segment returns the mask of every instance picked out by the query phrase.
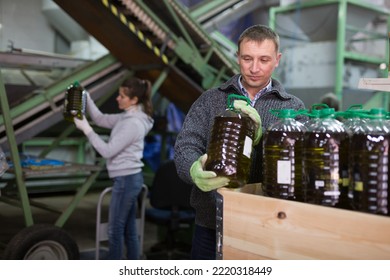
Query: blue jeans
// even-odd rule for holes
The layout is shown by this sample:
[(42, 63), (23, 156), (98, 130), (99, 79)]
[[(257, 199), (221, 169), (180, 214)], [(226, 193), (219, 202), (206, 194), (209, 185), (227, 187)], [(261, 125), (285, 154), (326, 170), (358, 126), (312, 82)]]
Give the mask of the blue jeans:
[(211, 229), (207, 228), (197, 225), (195, 226), (192, 243), (192, 247), (191, 258), (194, 260), (216, 260), (216, 230)]
[(113, 178), (113, 187), (109, 210), (108, 238), (109, 248), (108, 259), (115, 260), (122, 259), (124, 251), (123, 245), (125, 244), (127, 251), (126, 255), (127, 259), (138, 259), (140, 254), (140, 248), (138, 234), (136, 224), (137, 200), (143, 185), (143, 174), (141, 172), (136, 174), (118, 177)]

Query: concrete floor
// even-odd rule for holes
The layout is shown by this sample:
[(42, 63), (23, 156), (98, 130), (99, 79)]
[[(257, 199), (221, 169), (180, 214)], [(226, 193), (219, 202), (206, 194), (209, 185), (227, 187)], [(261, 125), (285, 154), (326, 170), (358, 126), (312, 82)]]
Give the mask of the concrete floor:
[[(72, 237), (75, 240), (79, 247), (81, 259), (94, 259), (96, 228), (96, 219), (97, 207), (100, 191), (89, 191), (83, 198), (81, 202), (69, 218), (63, 227)], [(0, 202), (0, 244), (4, 245), (18, 232), (24, 228), (24, 222), (23, 213), (20, 208)], [(157, 226), (145, 220), (143, 251), (146, 259), (164, 259), (169, 258), (162, 255), (148, 255), (151, 251), (162, 246), (155, 246), (159, 241), (159, 232), (161, 232)], [(74, 196), (74, 194), (58, 194), (32, 197), (32, 200), (54, 206), (57, 208), (63, 209), (70, 201)], [(59, 214), (32, 207), (34, 223), (45, 223), (54, 224)], [(105, 199), (102, 208), (104, 213), (106, 213), (109, 199)], [(4, 246), (0, 246), (0, 260), (4, 250)], [(187, 257), (176, 257), (174, 255), (171, 259), (184, 259)], [(100, 248), (106, 248), (103, 242)], [(184, 253), (189, 253), (186, 248)]]

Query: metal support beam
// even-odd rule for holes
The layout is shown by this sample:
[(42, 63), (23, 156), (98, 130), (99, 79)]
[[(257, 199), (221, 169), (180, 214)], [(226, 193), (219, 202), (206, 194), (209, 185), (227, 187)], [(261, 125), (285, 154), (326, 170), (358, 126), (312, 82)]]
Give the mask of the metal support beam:
[[(152, 98), (166, 79), (168, 76), (170, 69), (171, 68), (166, 67), (161, 73), (158, 77), (153, 84), (152, 89)], [(179, 57), (175, 57), (171, 60), (170, 64), (173, 65), (175, 64), (178, 58)]]
[(21, 201), (25, 224), (27, 226), (33, 225), (33, 219), (32, 214), (25, 183), (23, 178), (23, 174), (18, 150), (11, 120), (9, 107), (8, 100), (5, 89), (2, 77), (1, 70), (0, 73), (0, 100), (3, 120), (6, 130), (7, 137), (10, 148), (10, 154), (13, 165), (18, 192)]
[[(87, 192), (92, 184), (94, 183), (99, 174), (100, 174), (101, 170), (97, 170), (99, 171), (93, 171), (90, 176), (86, 179), (85, 183), (79, 188), (76, 194), (66, 208), (59, 217), (56, 221), (55, 224), (56, 226), (61, 227), (63, 226), (73, 212)], [(105, 162), (106, 161), (102, 160), (98, 163), (99, 168), (103, 166)]]
[(339, 2), (338, 15), (337, 41), (336, 59), (335, 84), (335, 93), (337, 97), (340, 102), (340, 108), (342, 108), (343, 81), (344, 71), (344, 64), (345, 42), (346, 31), (347, 13), (347, 1), (342, 0)]

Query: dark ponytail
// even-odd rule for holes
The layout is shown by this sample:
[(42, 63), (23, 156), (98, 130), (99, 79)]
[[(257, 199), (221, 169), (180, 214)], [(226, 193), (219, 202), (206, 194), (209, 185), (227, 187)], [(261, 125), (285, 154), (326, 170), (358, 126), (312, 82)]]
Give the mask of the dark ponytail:
[(138, 97), (138, 104), (142, 104), (144, 112), (149, 116), (152, 117), (153, 111), (152, 103), (151, 98), (151, 93), (152, 85), (150, 81), (148, 80), (143, 80), (135, 77), (131, 77), (127, 79), (122, 83), (121, 87), (124, 87), (128, 89), (127, 94), (130, 98), (134, 97)]
[(153, 108), (151, 98), (152, 85), (150, 81), (148, 80), (143, 80), (143, 81), (146, 85), (145, 92), (142, 104), (143, 104), (144, 108), (144, 112), (149, 116), (152, 117), (153, 112)]

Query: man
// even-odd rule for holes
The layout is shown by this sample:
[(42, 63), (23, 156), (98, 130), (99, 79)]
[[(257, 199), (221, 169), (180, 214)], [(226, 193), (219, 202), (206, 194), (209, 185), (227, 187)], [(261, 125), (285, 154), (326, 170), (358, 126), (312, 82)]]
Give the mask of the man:
[(206, 150), (209, 144), (214, 118), (226, 110), (227, 96), (232, 93), (243, 95), (249, 98), (252, 106), (247, 106), (245, 101), (241, 100), (234, 101), (234, 107), (248, 114), (258, 126), (253, 141), (254, 148), (251, 156), (252, 162), (249, 183), (261, 182), (262, 148), (260, 142), (262, 131), (276, 121), (277, 117), (270, 113), (270, 109), (281, 109), (286, 108), (299, 110), (304, 108), (304, 103), (296, 97), (287, 93), (280, 83), (276, 80), (271, 78), (272, 73), (279, 64), (281, 57), (279, 50), (279, 36), (267, 26), (261, 25), (255, 25), (245, 30), (241, 35), (238, 41), (237, 59), (240, 67), (240, 74), (235, 75), (226, 82), (218, 87), (207, 90), (195, 101), (187, 114), (182, 128), (175, 143), (175, 162), (179, 176), (185, 181), (194, 185), (191, 196), (191, 204), (196, 211), (195, 229), (192, 246), (192, 259), (216, 259), (216, 189), (227, 185), (229, 181), (227, 177), (217, 177), (214, 172), (204, 170), (204, 165), (207, 158)]

